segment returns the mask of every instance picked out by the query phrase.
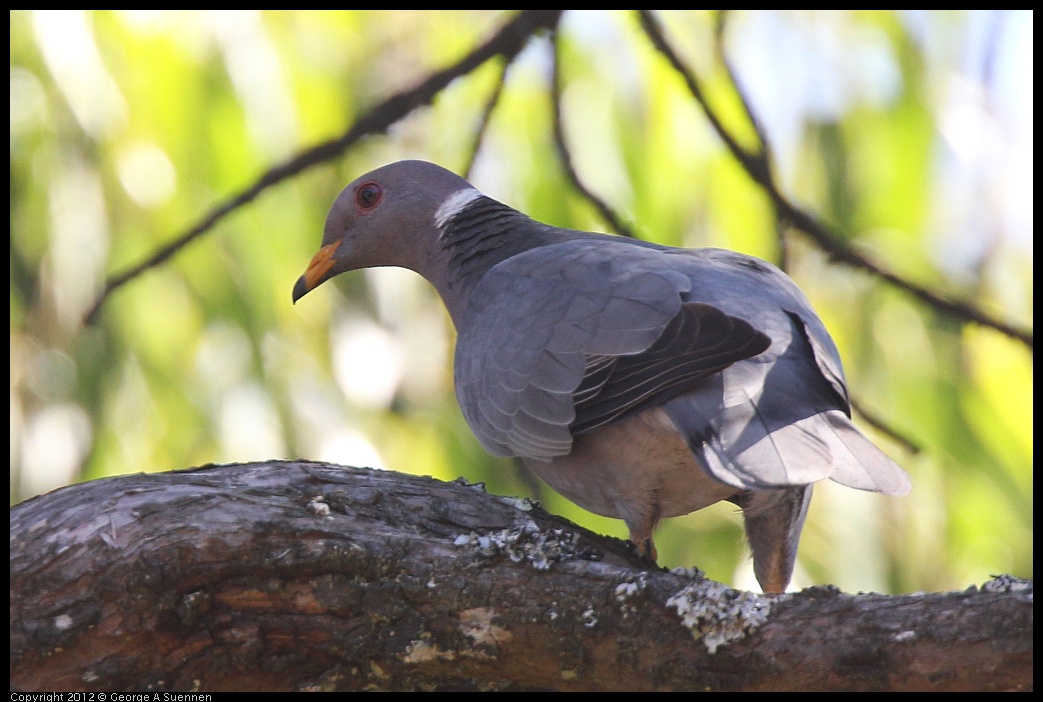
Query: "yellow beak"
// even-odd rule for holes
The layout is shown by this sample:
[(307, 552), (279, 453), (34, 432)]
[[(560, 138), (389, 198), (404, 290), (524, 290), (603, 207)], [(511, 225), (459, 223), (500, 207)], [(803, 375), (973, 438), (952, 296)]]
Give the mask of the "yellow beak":
[(293, 290), (293, 302), (295, 302), (327, 279), (328, 274), (334, 263), (334, 254), (342, 242), (339, 240), (331, 244), (324, 246), (314, 255), (305, 272), (297, 281)]

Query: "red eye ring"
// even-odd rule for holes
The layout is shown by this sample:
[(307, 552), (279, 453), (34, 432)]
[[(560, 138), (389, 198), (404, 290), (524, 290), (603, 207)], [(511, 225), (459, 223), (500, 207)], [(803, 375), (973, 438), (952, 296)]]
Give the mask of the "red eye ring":
[(381, 200), (384, 192), (382, 187), (379, 183), (372, 181), (361, 184), (356, 190), (355, 197), (357, 205), (364, 211), (372, 210)]

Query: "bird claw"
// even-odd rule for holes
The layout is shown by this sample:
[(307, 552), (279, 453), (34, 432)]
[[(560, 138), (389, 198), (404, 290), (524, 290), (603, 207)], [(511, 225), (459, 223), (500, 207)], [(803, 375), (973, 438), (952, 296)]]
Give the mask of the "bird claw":
[(648, 538), (632, 540), (640, 555), (653, 563), (657, 563), (657, 551), (654, 543), (652, 537), (646, 537)]

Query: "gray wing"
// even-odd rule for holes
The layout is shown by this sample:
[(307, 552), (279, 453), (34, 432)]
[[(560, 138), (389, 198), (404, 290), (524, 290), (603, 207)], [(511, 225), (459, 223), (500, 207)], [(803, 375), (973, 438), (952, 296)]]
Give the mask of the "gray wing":
[(846, 385), (838, 351), (809, 302), (790, 279), (772, 265), (733, 252), (702, 250), (690, 254), (688, 270), (693, 284), (688, 296), (711, 302), (728, 313), (742, 317), (772, 338), (772, 347), (761, 355), (732, 365), (693, 390), (668, 402), (664, 408), (708, 472), (719, 480), (743, 489), (753, 489), (808, 484), (827, 478), (858, 489), (891, 494), (906, 494), (912, 486), (906, 473), (872, 443), (851, 423)]
[(492, 453), (547, 460), (571, 451), (572, 436), (680, 394), (738, 360), (760, 353), (771, 343), (749, 324), (707, 304), (682, 299), (692, 285), (687, 274), (673, 269), (660, 250), (597, 239), (568, 241), (527, 251), (492, 267), (472, 290), (467, 316), (458, 333), (455, 369), (456, 390), (464, 416), (484, 446)]
[(690, 391), (705, 379), (720, 372), (735, 362), (761, 353), (770, 346), (770, 339), (742, 320), (729, 316), (712, 306), (695, 302), (684, 302), (679, 313), (670, 320), (657, 340), (648, 348), (638, 353), (618, 356), (588, 356), (583, 379), (574, 394), (576, 405), (576, 418), (569, 427), (573, 435), (578, 435), (651, 406), (657, 405)]

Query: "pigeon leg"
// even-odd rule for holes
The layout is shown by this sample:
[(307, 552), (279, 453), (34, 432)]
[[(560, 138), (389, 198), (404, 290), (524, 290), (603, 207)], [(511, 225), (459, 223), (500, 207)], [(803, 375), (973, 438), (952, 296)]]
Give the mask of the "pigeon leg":
[(755, 575), (765, 593), (784, 593), (792, 576), (801, 532), (812, 493), (812, 485), (787, 488), (744, 493), (738, 501), (742, 508), (747, 539), (751, 548)]

